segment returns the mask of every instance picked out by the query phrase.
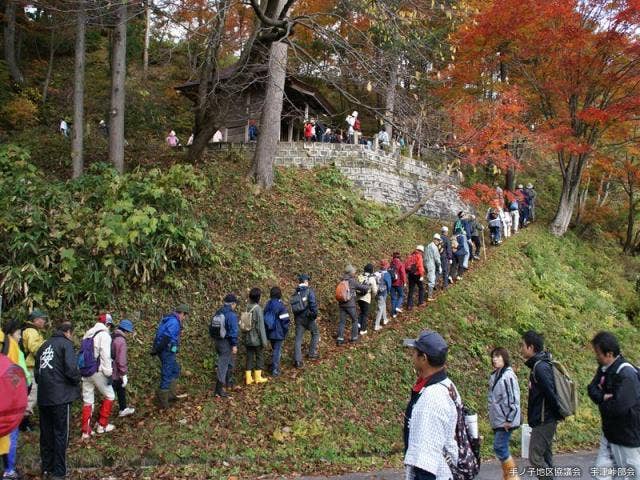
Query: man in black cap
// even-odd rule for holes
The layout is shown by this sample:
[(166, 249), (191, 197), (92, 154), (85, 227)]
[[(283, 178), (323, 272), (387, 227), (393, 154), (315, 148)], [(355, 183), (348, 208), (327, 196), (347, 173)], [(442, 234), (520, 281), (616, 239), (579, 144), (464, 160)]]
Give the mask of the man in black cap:
[(420, 480), (434, 480), (442, 478), (451, 478), (451, 471), (442, 452), (446, 450), (453, 462), (457, 463), (458, 449), (455, 438), (457, 415), (456, 403), (459, 397), (455, 386), (447, 376), (445, 368), (448, 350), (447, 344), (440, 334), (425, 329), (416, 339), (405, 339), (404, 346), (412, 348), (412, 361), (418, 377), (416, 384), (412, 387), (411, 397), (405, 412), (404, 431), (405, 454), (404, 462), (409, 478)]
[(303, 364), (302, 355), (302, 344), (304, 335), (307, 330), (311, 332), (311, 342), (308, 354), (309, 359), (318, 359), (318, 345), (320, 336), (317, 324), (318, 307), (315, 293), (313, 289), (309, 287), (310, 276), (306, 274), (300, 274), (298, 277), (299, 284), (290, 300), (290, 305), (294, 314), (295, 326), (294, 364), (296, 368), (302, 368)]
[(239, 332), (237, 315), (235, 311), (238, 301), (237, 296), (231, 293), (225, 296), (224, 300), (224, 304), (214, 315), (211, 321), (209, 329), (209, 333), (215, 344), (216, 352), (218, 356), (217, 365), (217, 372), (216, 383), (214, 393), (215, 396), (225, 398), (229, 396), (224, 390), (224, 386), (232, 386), (233, 371), (235, 363), (235, 355), (237, 354), (238, 332)]

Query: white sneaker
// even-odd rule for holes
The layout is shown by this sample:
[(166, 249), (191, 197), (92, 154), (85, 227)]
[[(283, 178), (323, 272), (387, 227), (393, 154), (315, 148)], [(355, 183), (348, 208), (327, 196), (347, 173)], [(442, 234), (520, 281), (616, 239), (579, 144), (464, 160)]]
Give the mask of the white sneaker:
[(128, 407), (123, 410), (120, 410), (118, 417), (125, 417), (131, 415), (135, 412), (135, 409), (131, 407)]
[(395, 314), (393, 315), (392, 316), (393, 319), (397, 318), (397, 314)]
[(107, 433), (113, 431), (115, 428), (115, 426), (111, 424), (109, 424), (106, 426), (104, 426), (104, 427), (98, 424), (96, 428), (96, 433), (99, 434)]
[(359, 331), (360, 335), (365, 335), (369, 332), (366, 330), (361, 331), (360, 332)]
[(376, 326), (378, 327), (374, 327), (374, 331), (378, 331), (382, 329), (382, 327), (380, 326)]
[(401, 308), (396, 308), (396, 312), (398, 313), (402, 313), (403, 311), (403, 309)]
[(388, 324), (390, 320), (388, 318), (387, 320), (383, 320), (382, 325), (386, 325)]
[(94, 433), (93, 430), (90, 434), (86, 433), (82, 433), (82, 437), (81, 437), (83, 441), (89, 440)]

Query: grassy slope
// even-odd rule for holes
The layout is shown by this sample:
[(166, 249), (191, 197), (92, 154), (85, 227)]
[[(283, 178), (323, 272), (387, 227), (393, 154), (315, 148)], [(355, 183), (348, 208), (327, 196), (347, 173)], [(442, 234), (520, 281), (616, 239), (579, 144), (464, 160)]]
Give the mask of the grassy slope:
[[(210, 196), (194, 200), (198, 209), (209, 219), (222, 266), (210, 271), (187, 272), (153, 291), (121, 299), (121, 312), (141, 311), (140, 342), (132, 346), (132, 394), (142, 416), (118, 424), (119, 430), (111, 437), (94, 440), (87, 448), (74, 440), (70, 457), (75, 466), (111, 465), (120, 475), (139, 473), (127, 465), (155, 464), (153, 477), (210, 478), (241, 473), (243, 477), (260, 474), (370, 469), (383, 465), (400, 466), (402, 414), (413, 374), (399, 340), (426, 327), (438, 329), (451, 343), (450, 372), (468, 403), (484, 416), (489, 349), (503, 344), (516, 354), (519, 333), (531, 327), (546, 332), (550, 349), (570, 367), (582, 387), (590, 379), (594, 366), (587, 341), (601, 327), (617, 331), (631, 360), (640, 360), (631, 347), (640, 341), (639, 331), (630, 325), (624, 313), (635, 300), (632, 284), (624, 278), (621, 264), (574, 238), (554, 239), (540, 226), (532, 227), (491, 253), (489, 260), (426, 309), (401, 319), (358, 345), (337, 352), (330, 339), (337, 321), (331, 298), (336, 279), (347, 258), (360, 265), (398, 249), (406, 253), (418, 240), (422, 243), (433, 226), (415, 218), (399, 228), (392, 221), (395, 211), (370, 206), (360, 200), (333, 170), (306, 172), (292, 170), (279, 172), (276, 191), (255, 199), (241, 181), (247, 165), (239, 157), (202, 167), (212, 180)], [(293, 273), (310, 270), (320, 294), (323, 360), (300, 372), (287, 370), (281, 379), (259, 387), (241, 388), (227, 404), (210, 397), (213, 358), (208, 340), (204, 336), (208, 317), (228, 288), (243, 291), (255, 284), (268, 288), (275, 280), (289, 289)], [(147, 398), (157, 379), (157, 367), (145, 353), (160, 310), (180, 298), (194, 305), (194, 314), (187, 326), (181, 358), (190, 400), (169, 413), (157, 414)], [(583, 395), (579, 415), (561, 426), (558, 438), (562, 449), (587, 446), (597, 440), (598, 414)], [(524, 390), (527, 372), (521, 361), (514, 361)], [(28, 464), (34, 464), (34, 447), (26, 446), (23, 453)], [(289, 364), (291, 337), (284, 359)], [(482, 422), (482, 432), (489, 437), (488, 425)], [(484, 453), (491, 454), (487, 440)]]

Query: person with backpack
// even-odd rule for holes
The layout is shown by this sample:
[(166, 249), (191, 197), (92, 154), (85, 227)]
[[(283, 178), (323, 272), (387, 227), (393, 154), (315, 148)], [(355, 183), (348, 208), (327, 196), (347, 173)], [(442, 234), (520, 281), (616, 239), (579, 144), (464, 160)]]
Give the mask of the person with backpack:
[(443, 290), (447, 289), (449, 285), (451, 267), (453, 263), (453, 252), (451, 239), (448, 236), (449, 230), (447, 226), (442, 226), (440, 235), (441, 239), (440, 252), (442, 270)]
[[(45, 329), (47, 324), (48, 315), (44, 312), (38, 309), (34, 309), (29, 315), (22, 331), (21, 346), (26, 358), (26, 363), (31, 378), (34, 378), (35, 355), (45, 340), (42, 333)], [(37, 383), (33, 381), (29, 393), (28, 404), (24, 419), (21, 428), (24, 431), (31, 431), (30, 419), (37, 401)]]
[(0, 455), (5, 456), (11, 452), (12, 442), (12, 434), (20, 424), (27, 406), (27, 381), (23, 370), (20, 366), (20, 351), (19, 344), (12, 335), (5, 335), (4, 331), (0, 328), (0, 445)]
[(445, 367), (448, 350), (448, 345), (439, 333), (425, 329), (416, 339), (405, 339), (403, 345), (412, 349), (412, 362), (418, 378), (411, 391), (411, 395), (404, 416), (404, 462), (407, 479), (422, 480), (448, 480), (452, 478), (452, 472), (444, 452), (448, 455), (452, 463), (457, 464), (459, 450), (456, 440), (456, 429), (458, 421), (458, 413), (456, 401), (452, 397), (452, 392), (457, 392), (454, 384), (448, 377)]
[(377, 284), (377, 293), (376, 297), (377, 301), (377, 311), (375, 320), (374, 329), (376, 331), (380, 330), (382, 326), (388, 324), (387, 311), (387, 306), (386, 302), (387, 296), (392, 287), (392, 283), (391, 276), (388, 271), (389, 263), (385, 260), (381, 260), (379, 264), (379, 271), (375, 273)]
[(235, 356), (237, 353), (238, 335), (239, 329), (237, 316), (235, 311), (238, 301), (237, 297), (232, 293), (228, 293), (223, 300), (223, 306), (215, 312), (210, 323), (209, 330), (209, 335), (213, 339), (217, 356), (217, 372), (214, 396), (224, 398), (230, 397), (224, 389), (225, 386), (230, 387), (232, 384), (233, 371), (235, 364)]
[(265, 306), (264, 311), (264, 321), (268, 340), (270, 341), (272, 348), (271, 375), (275, 377), (280, 375), (281, 352), (283, 343), (289, 330), (290, 320), (288, 309), (282, 300), (282, 293), (279, 287), (275, 286), (270, 289), (270, 299)]
[(519, 208), (519, 228), (525, 228), (528, 224), (529, 209), (528, 200), (528, 196), (522, 184), (519, 184), (517, 189), (515, 191), (516, 196), (518, 200)]
[(466, 270), (465, 263), (465, 259), (467, 259), (469, 254), (469, 248), (466, 236), (460, 228), (455, 233), (455, 243), (456, 247), (454, 253), (454, 264), (452, 270), (452, 276), (456, 281), (463, 279), (463, 274)]
[(530, 330), (523, 334), (521, 345), (521, 353), (527, 367), (531, 369), (529, 380), (528, 405), (527, 417), (529, 425), (532, 429), (529, 450), (529, 459), (531, 464), (537, 471), (539, 479), (554, 477), (545, 475), (545, 469), (553, 467), (552, 453), (552, 445), (558, 422), (563, 419), (559, 412), (559, 400), (554, 377), (554, 371), (550, 354), (544, 350), (544, 339), (542, 335), (534, 331)]
[(263, 310), (259, 303), (260, 301), (262, 292), (260, 288), (254, 287), (249, 291), (249, 302), (246, 308), (246, 311), (242, 313), (240, 321), (241, 330), (245, 333), (244, 338), (244, 342), (246, 349), (246, 358), (245, 381), (246, 385), (250, 385), (254, 383), (258, 384), (268, 382), (267, 378), (262, 377), (262, 372), (264, 369), (264, 348), (268, 345), (264, 320)]
[(128, 384), (128, 352), (127, 337), (133, 333), (134, 329), (133, 323), (127, 319), (123, 319), (113, 333), (111, 346), (113, 363), (113, 386), (118, 400), (119, 410), (119, 417), (125, 417), (133, 414), (135, 409), (127, 406), (126, 392), (126, 388)]
[(180, 344), (180, 339), (184, 323), (190, 312), (189, 306), (185, 304), (180, 304), (173, 311), (162, 318), (157, 328), (152, 349), (152, 354), (158, 355), (161, 363), (160, 382), (159, 388), (156, 392), (156, 398), (161, 409), (165, 409), (169, 407), (169, 402), (178, 400), (177, 389), (177, 381), (180, 375), (181, 368), (176, 359)]
[(396, 318), (398, 314), (403, 312), (402, 308), (404, 297), (404, 288), (407, 282), (407, 278), (406, 271), (399, 252), (394, 252), (388, 272), (392, 280), (391, 295), (391, 312), (392, 318)]
[(83, 337), (78, 359), (78, 365), (82, 378), (82, 396), (83, 402), (81, 432), (83, 440), (89, 439), (94, 432), (91, 425), (92, 416), (95, 399), (95, 389), (99, 391), (103, 398), (95, 431), (100, 434), (110, 432), (116, 428), (109, 421), (113, 403), (115, 399), (115, 394), (112, 383), (113, 379), (111, 340), (111, 335), (106, 324), (111, 315), (107, 313), (99, 314), (96, 324), (87, 331)]
[[(2, 456), (4, 460), (4, 468), (3, 479), (17, 479), (21, 477), (16, 469), (17, 459), (17, 451), (20, 427), (16, 426), (9, 435), (9, 448), (7, 453)], [(11, 338), (19, 344), (22, 336), (21, 322), (16, 319), (6, 320), (2, 330), (4, 333), (6, 341), (9, 343)], [(18, 350), (18, 365), (21, 367), (26, 379), (27, 392), (32, 381), (31, 376), (27, 368), (26, 361), (23, 351)]]
[(520, 216), (519, 211), (519, 204), (517, 195), (514, 194), (512, 199), (509, 204), (509, 211), (511, 218), (511, 233), (515, 235), (518, 231), (519, 227), (519, 220)]
[(490, 355), (491, 361), (494, 369), (489, 381), (488, 406), (489, 421), (494, 433), (493, 449), (496, 456), (501, 463), (503, 472), (503, 480), (519, 480), (516, 463), (509, 451), (509, 444), (513, 431), (520, 427), (521, 419), (520, 391), (517, 377), (510, 365), (510, 357), (508, 351), (503, 348), (494, 348)]
[(412, 254), (407, 259), (405, 262), (405, 269), (408, 275), (408, 279), (409, 287), (408, 292), (407, 309), (410, 310), (413, 308), (414, 300), (414, 293), (417, 286), (418, 290), (418, 306), (423, 306), (425, 301), (424, 278), (424, 261), (423, 257), (424, 253), (424, 245), (418, 245)]
[(357, 303), (360, 312), (359, 317), (359, 335), (367, 335), (368, 320), (369, 312), (372, 299), (377, 295), (378, 289), (378, 283), (373, 271), (374, 267), (371, 263), (364, 266), (363, 274), (358, 277), (358, 281), (362, 284), (368, 285), (369, 287), (367, 291), (357, 295)]
[(35, 379), (39, 386), (37, 402), (39, 407), (40, 425), (40, 446), (41, 470), (44, 478), (63, 480), (67, 474), (66, 453), (69, 442), (69, 432), (70, 410), (71, 404), (80, 398), (80, 388), (81, 376), (77, 364), (77, 358), (72, 340), (73, 336), (73, 325), (69, 322), (63, 322), (57, 327), (56, 331), (50, 339), (44, 342), (36, 354), (35, 361)]
[[(598, 407), (601, 415), (602, 431), (599, 450), (595, 467), (600, 472), (609, 468), (621, 469), (633, 467), (635, 475), (628, 478), (640, 475), (640, 371), (622, 356), (618, 339), (611, 332), (601, 331), (594, 336), (591, 342), (598, 365), (596, 373), (588, 388), (589, 397)], [(603, 473), (598, 478), (611, 478)]]
[(339, 308), (339, 322), (338, 326), (336, 343), (339, 347), (344, 344), (344, 332), (347, 315), (351, 318), (351, 333), (350, 342), (357, 342), (359, 338), (359, 328), (356, 309), (356, 295), (365, 293), (369, 290), (370, 286), (366, 284), (359, 283), (355, 278), (356, 270), (352, 265), (347, 265), (344, 271), (344, 274), (336, 289), (336, 298)]
[(428, 290), (427, 301), (432, 302), (434, 299), (433, 295), (437, 276), (442, 274), (442, 270), (441, 257), (439, 249), (439, 245), (441, 244), (441, 239), (440, 234), (436, 233), (433, 237), (433, 241), (428, 244), (425, 254), (424, 265), (427, 274)]
[(488, 210), (486, 218), (488, 222), (491, 240), (493, 245), (498, 245), (503, 242), (501, 240), (501, 235), (502, 221), (500, 215), (498, 211), (495, 207), (492, 207)]
[(318, 347), (320, 336), (317, 323), (318, 309), (317, 298), (315, 292), (309, 285), (310, 280), (310, 276), (306, 274), (300, 274), (298, 277), (299, 284), (290, 299), (290, 306), (294, 315), (295, 331), (294, 354), (294, 366), (297, 368), (303, 368), (302, 348), (305, 332), (309, 331), (311, 335), (311, 341), (308, 353), (308, 359), (318, 359)]
[(478, 222), (475, 215), (471, 215), (470, 219), (471, 227), (471, 235), (470, 239), (473, 246), (474, 251), (473, 256), (474, 260), (480, 260), (480, 256), (482, 244), (481, 238), (484, 226)]
[(502, 210), (503, 227), (504, 237), (506, 239), (507, 239), (511, 237), (512, 233), (512, 218), (510, 213), (506, 207)]
[(537, 193), (534, 188), (533, 183), (528, 183), (526, 187), (525, 192), (527, 195), (529, 206), (529, 221), (535, 221), (535, 209)]

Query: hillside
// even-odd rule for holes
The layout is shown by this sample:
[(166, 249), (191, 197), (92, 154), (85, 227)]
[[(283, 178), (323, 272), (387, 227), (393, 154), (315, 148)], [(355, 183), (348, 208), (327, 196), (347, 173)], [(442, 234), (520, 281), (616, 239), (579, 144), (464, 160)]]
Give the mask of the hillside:
[[(480, 412), (482, 434), (490, 435), (484, 413), (490, 349), (500, 343), (517, 357), (519, 334), (530, 327), (547, 333), (549, 347), (573, 372), (582, 388), (590, 379), (595, 365), (588, 341), (602, 327), (617, 332), (630, 359), (638, 362), (640, 357), (631, 347), (640, 341), (637, 295), (633, 288), (637, 264), (624, 264), (604, 247), (587, 244), (570, 235), (561, 240), (550, 236), (542, 224), (527, 229), (491, 253), (459, 283), (430, 306), (392, 322), (388, 328), (371, 335), (355, 347), (335, 348), (332, 337), (338, 320), (332, 294), (338, 277), (347, 261), (361, 268), (366, 262), (389, 257), (393, 250), (407, 252), (430, 237), (436, 225), (415, 217), (398, 226), (394, 221), (397, 211), (364, 202), (338, 172), (332, 169), (278, 171), (275, 190), (256, 198), (243, 179), (249, 164), (238, 154), (196, 167), (195, 174), (206, 188), (185, 192), (196, 217), (206, 223), (215, 263), (178, 270), (142, 290), (126, 288), (118, 291), (111, 306), (117, 318), (130, 315), (137, 323), (137, 338), (131, 344), (130, 402), (139, 410), (129, 421), (115, 420), (118, 429), (112, 436), (93, 439), (87, 446), (80, 443), (77, 427), (73, 429), (69, 460), (74, 467), (101, 467), (84, 473), (82, 478), (102, 478), (111, 467), (118, 478), (217, 478), (237, 474), (244, 478), (270, 473), (317, 472), (367, 470), (384, 465), (401, 466), (401, 418), (413, 374), (400, 340), (428, 327), (440, 331), (451, 343), (450, 372), (468, 404)], [(233, 290), (245, 297), (250, 286), (267, 289), (276, 282), (290, 292), (296, 272), (309, 272), (320, 299), (321, 359), (296, 372), (290, 366), (292, 339), (290, 334), (283, 357), (286, 367), (282, 377), (263, 386), (241, 387), (228, 403), (211, 397), (214, 357), (206, 331), (208, 319), (226, 292)], [(180, 300), (192, 305), (192, 313), (184, 332), (180, 361), (183, 369), (181, 385), (189, 394), (189, 399), (167, 413), (156, 411), (151, 402), (158, 376), (157, 361), (148, 355), (150, 340), (160, 315)], [(560, 426), (558, 440), (560, 450), (590, 446), (597, 441), (599, 417), (582, 391), (579, 415)], [(20, 454), (27, 467), (37, 469), (37, 436), (28, 433)], [(527, 370), (518, 358), (515, 365), (524, 392)], [(90, 313), (80, 315), (81, 327), (93, 322)], [(244, 355), (240, 352), (237, 373), (243, 369)], [(484, 455), (490, 456), (490, 442), (485, 442)]]

